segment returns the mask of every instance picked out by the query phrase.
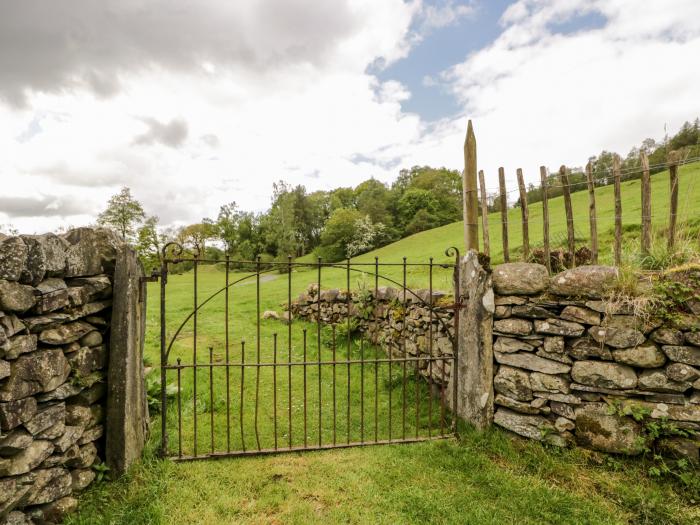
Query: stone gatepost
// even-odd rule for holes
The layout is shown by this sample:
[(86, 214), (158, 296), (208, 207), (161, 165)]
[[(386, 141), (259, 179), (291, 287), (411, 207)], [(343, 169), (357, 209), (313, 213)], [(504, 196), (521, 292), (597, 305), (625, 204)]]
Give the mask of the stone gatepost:
[[(479, 263), (477, 251), (471, 250), (461, 259), (459, 271), (459, 288), (460, 296), (455, 300), (461, 304), (458, 336), (458, 354), (457, 365), (458, 371), (457, 400), (456, 415), (480, 429), (484, 429), (492, 425), (494, 412), (493, 373), (493, 350), (492, 327), (495, 307), (491, 273)], [(456, 374), (451, 374), (451, 381)]]

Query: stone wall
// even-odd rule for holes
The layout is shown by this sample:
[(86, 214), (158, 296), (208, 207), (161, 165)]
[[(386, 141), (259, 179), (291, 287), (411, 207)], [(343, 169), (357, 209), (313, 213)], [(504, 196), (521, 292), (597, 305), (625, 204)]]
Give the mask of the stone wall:
[(95, 479), (94, 465), (105, 459), (104, 438), (107, 386), (106, 377), (108, 361), (115, 259), (122, 243), (108, 230), (81, 228), (61, 236), (53, 235), (4, 237), (0, 242), (0, 520), (7, 523), (56, 522), (77, 505), (76, 495)]
[(608, 452), (635, 455), (653, 447), (669, 449), (697, 461), (699, 440), (682, 437), (665, 438), (659, 443), (651, 443), (644, 426), (648, 420), (665, 421), (679, 428), (700, 431), (700, 332), (700, 317), (681, 314), (668, 321), (649, 315), (636, 315), (631, 305), (603, 300), (605, 292), (616, 279), (617, 269), (600, 266), (585, 266), (563, 272), (550, 278), (544, 266), (525, 263), (511, 263), (494, 267), (492, 274), (496, 305), (493, 324), (495, 371), (495, 423), (525, 437), (563, 446), (573, 444)]
[[(321, 290), (319, 301), (317, 284), (312, 284), (292, 304), (290, 309), (293, 317), (316, 322), (319, 310), (321, 322), (325, 324), (342, 324), (346, 323), (348, 308), (359, 332), (397, 357), (404, 355), (430, 357), (431, 350), (434, 358), (453, 355), (453, 310), (446, 307), (453, 303), (453, 297), (443, 292), (433, 290), (431, 319), (430, 290), (406, 291), (405, 297), (402, 289), (387, 287), (378, 287), (376, 297), (373, 289), (362, 293), (352, 293), (349, 301), (346, 292), (337, 289)], [(427, 378), (430, 374), (433, 383), (448, 385), (452, 365), (449, 360), (435, 361), (430, 368), (427, 360), (419, 362), (421, 374)], [(430, 342), (432, 333), (432, 349)]]

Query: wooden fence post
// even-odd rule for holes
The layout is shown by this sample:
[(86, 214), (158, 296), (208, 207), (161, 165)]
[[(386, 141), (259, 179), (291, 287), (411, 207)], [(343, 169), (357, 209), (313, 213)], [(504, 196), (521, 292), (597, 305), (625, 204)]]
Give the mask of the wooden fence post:
[(595, 196), (595, 184), (592, 171), (592, 164), (590, 161), (586, 167), (586, 172), (589, 197), (589, 214), (590, 234), (591, 244), (592, 264), (598, 264), (598, 245), (597, 222)]
[(483, 169), (478, 172), (479, 179), (481, 200), (482, 219), (483, 241), (483, 251), (485, 255), (490, 256), (490, 243), (489, 236), (488, 213), (488, 208), (487, 193), (485, 183), (485, 179)]
[(502, 236), (503, 254), (504, 262), (509, 262), (508, 234), (507, 199), (504, 168), (500, 166), (498, 171), (499, 175), (500, 206), (502, 225)]
[(517, 172), (517, 177), (519, 189), (522, 220), (523, 251), (523, 259), (528, 262), (529, 258), (529, 214), (526, 189), (525, 187), (522, 169), (518, 167)]
[(652, 212), (651, 203), (651, 184), (648, 158), (643, 149), (640, 153), (640, 159), (642, 168), (641, 185), (641, 198), (642, 202), (641, 217), (642, 234), (641, 239), (641, 250), (644, 255), (649, 253), (651, 246), (651, 216)]
[(465, 163), (463, 184), (464, 214), (465, 246), (467, 251), (472, 250), (478, 251), (478, 208), (477, 185), (477, 164), (476, 141), (471, 120), (469, 120), (467, 132), (464, 145), (464, 163)]
[(549, 239), (549, 225), (548, 202), (547, 177), (547, 171), (545, 166), (540, 166), (540, 170), (542, 194), (543, 220), (543, 245), (545, 264), (550, 274), (552, 270), (551, 265), (551, 261)]
[(621, 253), (622, 231), (622, 209), (621, 205), (620, 168), (620, 157), (616, 153), (613, 157), (614, 198), (615, 202), (615, 223), (614, 246), (614, 263), (617, 267), (621, 264)]
[(668, 250), (673, 250), (675, 243), (678, 203), (678, 156), (675, 151), (668, 154), (670, 190), (670, 209), (668, 235)]
[(571, 267), (576, 267), (575, 254), (575, 242), (574, 223), (570, 191), (570, 185), (566, 166), (562, 165), (559, 170), (560, 178), (562, 185), (567, 224), (567, 229), (568, 251), (569, 254)]

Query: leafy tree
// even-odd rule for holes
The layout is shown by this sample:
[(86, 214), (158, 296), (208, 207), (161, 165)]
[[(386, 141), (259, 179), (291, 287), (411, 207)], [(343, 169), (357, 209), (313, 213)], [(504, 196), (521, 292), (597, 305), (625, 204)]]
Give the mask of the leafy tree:
[(215, 225), (217, 232), (217, 237), (223, 242), (225, 249), (225, 253), (230, 255), (235, 252), (239, 239), (239, 223), (241, 218), (241, 214), (235, 201), (221, 206)]
[(380, 244), (385, 233), (386, 228), (384, 224), (380, 223), (373, 223), (369, 215), (365, 216), (355, 221), (354, 228), (354, 232), (351, 240), (346, 247), (346, 257), (350, 258), (355, 256), (372, 250)]
[(149, 273), (152, 269), (160, 267), (161, 251), (162, 247), (165, 243), (164, 235), (159, 234), (157, 227), (160, 219), (156, 216), (148, 216), (138, 230), (136, 249), (140, 259), (144, 265), (146, 272)]
[(108, 202), (107, 207), (98, 217), (98, 224), (115, 229), (120, 235), (123, 240), (132, 240), (135, 226), (145, 218), (145, 213), (141, 204), (131, 196), (131, 190), (127, 187), (123, 187), (119, 193), (111, 197)]
[(324, 230), (321, 236), (321, 243), (316, 253), (325, 260), (330, 262), (341, 260), (347, 256), (347, 249), (349, 244), (353, 241), (355, 234), (355, 225), (357, 221), (363, 218), (362, 214), (356, 210), (351, 208), (340, 208), (333, 212), (326, 223)]
[(215, 238), (217, 233), (215, 225), (211, 222), (203, 221), (204, 222), (189, 225), (182, 228), (179, 232), (178, 237), (182, 245), (193, 248), (196, 252), (202, 256), (206, 256), (206, 244), (208, 240)]

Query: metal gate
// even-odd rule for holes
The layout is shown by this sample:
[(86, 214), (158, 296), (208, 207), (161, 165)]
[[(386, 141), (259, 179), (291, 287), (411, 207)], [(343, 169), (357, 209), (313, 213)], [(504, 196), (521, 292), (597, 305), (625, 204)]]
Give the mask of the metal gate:
[[(316, 263), (247, 261), (211, 260), (186, 253), (180, 245), (172, 242), (163, 248), (160, 278), (160, 368), (161, 454), (183, 460), (423, 441), (453, 436), (456, 428), (447, 406), (456, 402), (458, 304), (436, 304), (433, 285), (437, 273), (440, 286), (454, 287), (454, 297), (459, 298), (459, 250), (450, 247), (445, 255), (455, 256), (455, 263), (409, 263), (405, 257), (401, 263), (367, 262), (324, 263), (320, 258)], [(411, 337), (405, 315), (410, 304), (421, 306), (429, 332), (425, 351), (412, 354), (406, 349)], [(386, 349), (379, 335), (378, 297), (387, 283), (399, 291), (390, 303), (384, 303), (384, 319), (393, 316), (395, 334), (403, 344)], [(315, 298), (306, 297), (309, 310), (318, 312), (311, 322), (290, 314), (295, 296), (311, 282), (316, 288)], [(434, 330), (449, 334), (452, 352), (438, 352), (434, 347)], [(323, 314), (323, 286), (337, 286), (330, 316)], [(266, 315), (277, 319), (263, 320), (263, 313), (270, 305), (287, 307), (289, 315)], [(427, 291), (407, 286), (407, 278), (426, 282)], [(445, 374), (448, 367), (455, 376), (449, 386)], [(335, 306), (346, 315), (332, 313)], [(360, 312), (360, 295), (365, 299)]]

